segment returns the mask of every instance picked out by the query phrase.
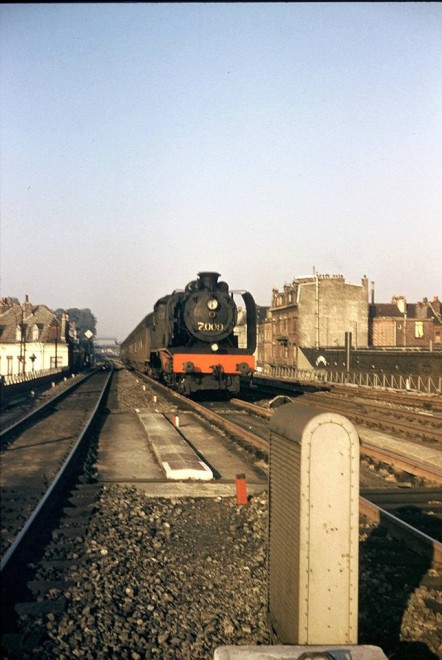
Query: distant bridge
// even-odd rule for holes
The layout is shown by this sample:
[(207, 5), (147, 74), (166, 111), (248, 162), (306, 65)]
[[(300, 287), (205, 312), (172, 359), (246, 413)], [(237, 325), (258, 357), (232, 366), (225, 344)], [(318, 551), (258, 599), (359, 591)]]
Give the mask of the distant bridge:
[(117, 339), (113, 337), (99, 337), (94, 340), (95, 349), (97, 353), (119, 355), (119, 343)]
[(112, 337), (108, 338), (108, 337), (103, 338), (101, 337), (97, 337), (99, 338), (95, 338), (94, 342), (97, 346), (99, 344), (105, 346), (112, 346), (119, 345), (119, 343), (117, 339)]

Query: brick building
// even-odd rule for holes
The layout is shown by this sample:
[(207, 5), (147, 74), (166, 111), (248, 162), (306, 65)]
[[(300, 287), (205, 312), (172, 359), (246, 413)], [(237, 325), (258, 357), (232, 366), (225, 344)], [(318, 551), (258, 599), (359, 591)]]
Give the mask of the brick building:
[(275, 288), (272, 292), (272, 302), (265, 319), (258, 326), (258, 361), (263, 363), (304, 367), (302, 348), (337, 347), (344, 347), (346, 333), (351, 333), (353, 348), (368, 347), (368, 281), (366, 277), (362, 278), (361, 285), (347, 283), (342, 275), (324, 275), (314, 274), (313, 276), (294, 279), (292, 283), (285, 284), (281, 291)]
[(403, 296), (395, 296), (389, 304), (370, 304), (370, 310), (369, 339), (370, 345), (374, 347), (423, 348), (430, 348), (441, 346), (442, 342), (442, 327), (441, 302), (436, 295), (431, 302), (425, 297), (421, 303), (409, 304)]

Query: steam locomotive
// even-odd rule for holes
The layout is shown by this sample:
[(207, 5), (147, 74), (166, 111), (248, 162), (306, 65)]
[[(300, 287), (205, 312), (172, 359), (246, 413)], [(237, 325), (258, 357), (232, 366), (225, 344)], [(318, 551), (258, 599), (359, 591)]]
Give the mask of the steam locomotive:
[[(252, 375), (255, 366), (254, 353), (256, 346), (256, 305), (251, 294), (244, 291), (230, 291), (227, 283), (218, 280), (221, 274), (214, 272), (200, 272), (197, 279), (188, 283), (184, 290), (177, 290), (155, 302), (153, 313), (147, 315), (120, 345), (120, 356), (126, 366), (142, 371), (186, 395), (190, 395), (200, 391), (219, 391), (233, 394), (239, 391), (241, 375)], [(235, 303), (234, 293), (242, 297), (245, 309)], [(237, 325), (241, 320), (243, 333), (239, 336)]]

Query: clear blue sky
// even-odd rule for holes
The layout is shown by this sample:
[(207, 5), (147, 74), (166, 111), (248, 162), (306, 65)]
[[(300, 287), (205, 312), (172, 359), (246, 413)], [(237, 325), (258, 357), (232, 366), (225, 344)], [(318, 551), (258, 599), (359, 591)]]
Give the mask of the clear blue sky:
[(191, 4), (30, 4), (1, 6), (1, 294), (57, 307), (89, 307), (98, 319), (98, 334), (123, 339), (159, 297), (185, 285), (201, 270), (217, 270), (233, 289), (250, 289), (259, 304), (269, 305), (273, 288), (312, 272), (340, 274), (356, 285), (364, 275), (375, 282), (377, 302), (389, 302), (392, 295), (404, 295), (412, 302), (442, 294), (442, 3), (307, 3)]

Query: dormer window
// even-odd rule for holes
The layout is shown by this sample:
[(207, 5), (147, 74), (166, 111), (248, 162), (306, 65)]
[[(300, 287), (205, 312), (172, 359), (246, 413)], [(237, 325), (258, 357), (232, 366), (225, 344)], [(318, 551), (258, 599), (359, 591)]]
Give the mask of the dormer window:
[(37, 324), (34, 324), (32, 328), (32, 341), (38, 341), (39, 337), (39, 328)]

